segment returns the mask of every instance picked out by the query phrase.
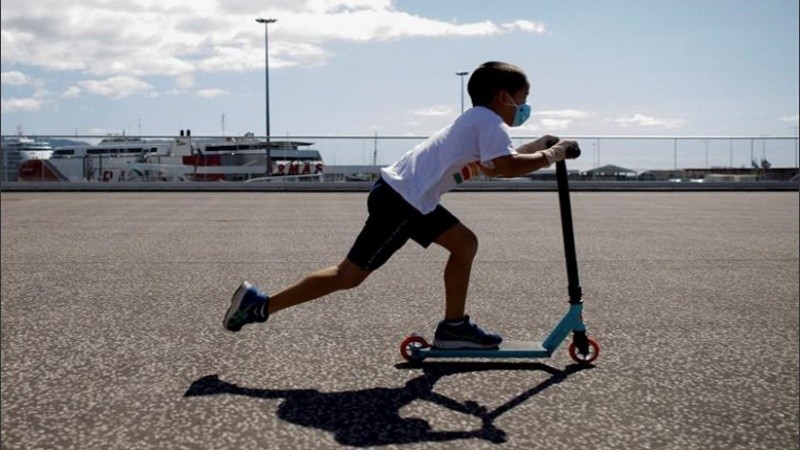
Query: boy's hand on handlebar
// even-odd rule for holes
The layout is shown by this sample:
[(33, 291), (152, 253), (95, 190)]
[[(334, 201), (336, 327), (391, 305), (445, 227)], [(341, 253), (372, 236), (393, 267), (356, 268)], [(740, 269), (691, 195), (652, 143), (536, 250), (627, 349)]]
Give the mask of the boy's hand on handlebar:
[(567, 158), (574, 159), (580, 155), (580, 149), (578, 144), (576, 141), (566, 140), (560, 140), (558, 143), (549, 148), (541, 151), (547, 160), (549, 165), (562, 161)]

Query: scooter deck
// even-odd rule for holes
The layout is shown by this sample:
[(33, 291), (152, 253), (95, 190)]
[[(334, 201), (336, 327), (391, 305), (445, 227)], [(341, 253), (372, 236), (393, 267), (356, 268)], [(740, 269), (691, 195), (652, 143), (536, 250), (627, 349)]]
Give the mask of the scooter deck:
[(544, 358), (549, 357), (553, 354), (545, 348), (542, 341), (504, 341), (498, 348), (490, 349), (441, 349), (430, 347), (417, 349), (413, 352), (422, 358), (508, 358)]

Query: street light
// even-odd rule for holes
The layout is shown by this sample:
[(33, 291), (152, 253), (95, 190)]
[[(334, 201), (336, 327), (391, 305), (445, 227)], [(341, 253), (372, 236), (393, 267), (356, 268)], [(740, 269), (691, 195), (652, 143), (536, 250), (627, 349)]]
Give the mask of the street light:
[(462, 71), (460, 72), (456, 72), (455, 74), (460, 77), (461, 81), (461, 112), (463, 115), (464, 109), (464, 77), (470, 72)]
[(269, 66), (268, 62), (269, 58), (268, 41), (268, 24), (277, 22), (277, 19), (271, 18), (257, 18), (256, 22), (264, 24), (265, 30), (265, 114), (266, 136), (266, 175), (271, 175), (271, 149), (270, 126), (269, 103)]

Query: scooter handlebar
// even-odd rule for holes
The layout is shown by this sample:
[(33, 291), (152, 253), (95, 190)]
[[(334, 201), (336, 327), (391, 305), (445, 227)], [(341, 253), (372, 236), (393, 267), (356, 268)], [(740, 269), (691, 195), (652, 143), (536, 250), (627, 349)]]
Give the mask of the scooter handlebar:
[(576, 142), (572, 144), (566, 149), (565, 155), (567, 159), (574, 159), (579, 157), (581, 153), (581, 151), (577, 142)]

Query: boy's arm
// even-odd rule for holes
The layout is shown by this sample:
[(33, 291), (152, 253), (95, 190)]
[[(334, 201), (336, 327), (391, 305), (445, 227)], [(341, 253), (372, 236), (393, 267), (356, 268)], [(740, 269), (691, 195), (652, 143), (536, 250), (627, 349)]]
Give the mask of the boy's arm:
[(499, 157), (492, 160), (496, 176), (505, 177), (518, 177), (549, 166), (554, 163), (561, 161), (568, 157), (568, 153), (570, 153), (570, 157), (574, 157), (569, 149), (576, 148), (578, 144), (574, 141), (562, 140), (556, 144), (549, 148), (533, 153), (520, 153)]

